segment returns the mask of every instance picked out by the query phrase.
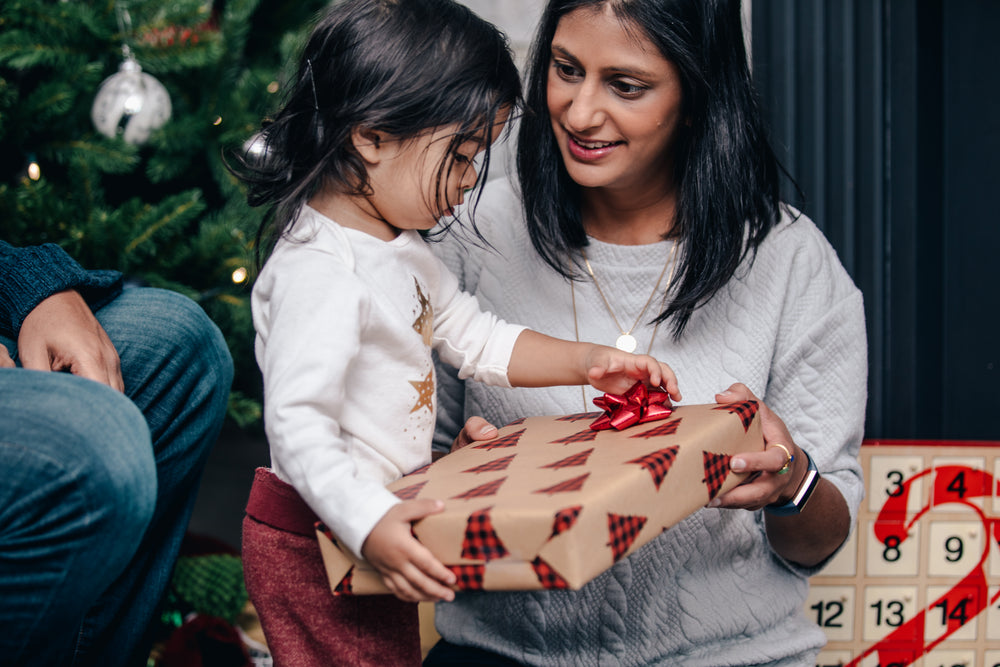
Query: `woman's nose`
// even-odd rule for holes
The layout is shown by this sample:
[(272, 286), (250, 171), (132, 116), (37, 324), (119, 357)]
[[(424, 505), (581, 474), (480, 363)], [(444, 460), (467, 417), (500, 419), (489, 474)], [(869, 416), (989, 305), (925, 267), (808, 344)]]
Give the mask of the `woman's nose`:
[(604, 121), (604, 111), (601, 103), (600, 90), (599, 86), (585, 81), (576, 90), (570, 101), (565, 115), (567, 127), (572, 131), (581, 132), (597, 127)]

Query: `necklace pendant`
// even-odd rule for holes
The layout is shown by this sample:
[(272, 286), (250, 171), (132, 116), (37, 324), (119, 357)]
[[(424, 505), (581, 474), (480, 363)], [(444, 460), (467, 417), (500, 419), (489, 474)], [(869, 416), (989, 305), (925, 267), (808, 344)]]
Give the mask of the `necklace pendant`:
[(637, 342), (635, 338), (628, 333), (624, 333), (618, 337), (615, 343), (616, 348), (627, 353), (633, 353), (637, 346)]

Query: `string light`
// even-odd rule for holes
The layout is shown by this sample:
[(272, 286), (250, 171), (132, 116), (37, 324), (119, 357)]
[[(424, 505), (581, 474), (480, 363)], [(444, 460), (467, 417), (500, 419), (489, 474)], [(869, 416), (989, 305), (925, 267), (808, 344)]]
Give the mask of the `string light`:
[(276, 93), (279, 89), (279, 85), (277, 81), (271, 81), (267, 87), (267, 91), (272, 94)]
[(221, 116), (217, 116), (213, 121), (213, 125), (217, 126), (222, 124), (223, 120)]
[(240, 284), (246, 281), (247, 277), (247, 270), (243, 267), (239, 267), (233, 271), (231, 278), (233, 283)]
[(40, 180), (41, 176), (41, 171), (40, 166), (33, 156), (29, 158), (29, 163), (27, 166), (27, 174), (28, 178), (34, 181)]

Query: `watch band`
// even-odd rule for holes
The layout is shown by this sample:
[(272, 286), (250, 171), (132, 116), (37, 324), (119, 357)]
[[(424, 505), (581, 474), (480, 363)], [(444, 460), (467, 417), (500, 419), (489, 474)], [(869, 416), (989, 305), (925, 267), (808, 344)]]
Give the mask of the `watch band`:
[(782, 505), (772, 504), (765, 506), (765, 511), (776, 516), (786, 516), (800, 513), (811, 496), (820, 479), (820, 474), (815, 464), (809, 454), (803, 450), (808, 464), (807, 474), (792, 499)]

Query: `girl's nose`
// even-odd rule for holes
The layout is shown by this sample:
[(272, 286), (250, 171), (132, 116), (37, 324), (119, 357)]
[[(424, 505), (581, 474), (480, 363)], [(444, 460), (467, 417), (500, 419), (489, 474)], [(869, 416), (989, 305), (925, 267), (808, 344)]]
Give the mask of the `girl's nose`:
[(462, 175), (461, 184), (461, 188), (464, 193), (473, 188), (478, 180), (478, 174), (474, 166), (470, 164), (465, 170)]
[(601, 104), (600, 89), (599, 84), (586, 81), (577, 88), (569, 103), (565, 116), (566, 127), (575, 132), (583, 132), (600, 126), (604, 119), (604, 111)]

